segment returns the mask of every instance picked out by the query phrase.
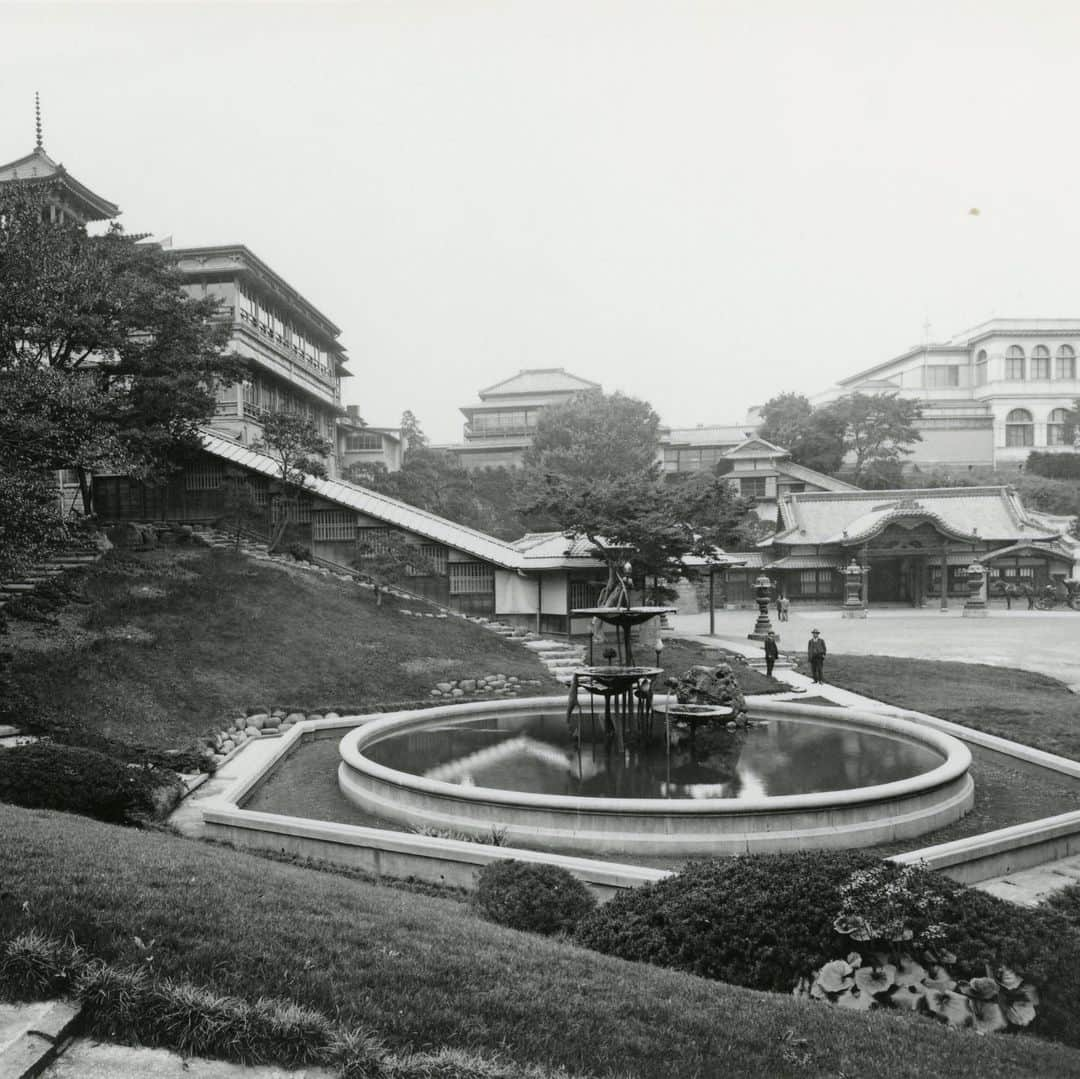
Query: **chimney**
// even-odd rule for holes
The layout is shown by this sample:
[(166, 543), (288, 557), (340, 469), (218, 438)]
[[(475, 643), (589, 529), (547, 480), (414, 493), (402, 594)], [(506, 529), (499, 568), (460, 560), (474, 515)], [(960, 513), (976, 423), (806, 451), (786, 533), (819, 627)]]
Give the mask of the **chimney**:
[(354, 404), (350, 404), (346, 406), (348, 415), (354, 419), (359, 419), (359, 406)]

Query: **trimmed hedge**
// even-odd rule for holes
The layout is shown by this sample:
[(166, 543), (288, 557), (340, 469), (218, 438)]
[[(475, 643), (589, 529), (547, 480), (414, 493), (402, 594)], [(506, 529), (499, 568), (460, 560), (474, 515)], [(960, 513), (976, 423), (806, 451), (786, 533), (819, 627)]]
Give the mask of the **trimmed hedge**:
[(141, 824), (156, 818), (174, 802), (178, 793), (178, 780), (171, 773), (145, 768), (128, 766), (94, 750), (42, 742), (0, 750), (0, 801), (28, 808), (51, 809), (77, 813), (112, 823)]
[(1051, 453), (1033, 452), (1028, 455), (1025, 471), (1041, 476), (1054, 479), (1061, 479), (1080, 480), (1080, 453)]
[(561, 867), (508, 860), (490, 863), (481, 870), (472, 904), (488, 920), (510, 928), (547, 935), (572, 932), (577, 924), (596, 907), (596, 900), (584, 884)]
[[(841, 910), (840, 888), (855, 870), (882, 865), (879, 860), (857, 852), (825, 851), (780, 855), (753, 855), (695, 863), (673, 878), (620, 895), (582, 921), (575, 932), (576, 942), (606, 954), (672, 968), (750, 988), (790, 993), (798, 980), (851, 950), (851, 938), (835, 932), (834, 923)], [(958, 977), (982, 976), (985, 964), (1014, 968), (1039, 989), (1041, 1001), (1032, 1031), (1072, 1045), (1080, 1045), (1080, 930), (1062, 914), (1050, 908), (1024, 909), (927, 871), (923, 885), (942, 898), (942, 910), (934, 919), (946, 926), (945, 946), (957, 956), (950, 969)]]

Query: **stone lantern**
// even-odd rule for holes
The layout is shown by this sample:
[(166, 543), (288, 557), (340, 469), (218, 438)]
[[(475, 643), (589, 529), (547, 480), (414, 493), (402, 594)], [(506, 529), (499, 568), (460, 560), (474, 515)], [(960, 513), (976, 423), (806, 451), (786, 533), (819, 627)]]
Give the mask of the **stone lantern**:
[(752, 633), (748, 635), (748, 639), (763, 641), (773, 629), (769, 617), (769, 603), (772, 596), (773, 586), (771, 579), (762, 573), (754, 582), (754, 589), (758, 610), (758, 615)]
[(962, 612), (964, 617), (986, 617), (988, 612), (984, 591), (984, 586), (986, 578), (986, 569), (980, 562), (974, 561), (966, 569), (968, 592)]
[(845, 595), (842, 612), (842, 618), (867, 618), (867, 611), (862, 599), (862, 585), (864, 570), (853, 557), (850, 563), (843, 571)]

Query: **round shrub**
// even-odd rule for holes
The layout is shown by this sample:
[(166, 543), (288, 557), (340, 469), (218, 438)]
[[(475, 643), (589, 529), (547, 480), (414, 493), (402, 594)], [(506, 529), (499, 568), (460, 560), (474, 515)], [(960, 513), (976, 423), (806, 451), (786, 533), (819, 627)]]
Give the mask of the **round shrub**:
[(561, 867), (508, 860), (490, 863), (481, 870), (473, 902), (482, 915), (489, 920), (511, 928), (544, 934), (568, 933), (596, 907), (596, 901), (585, 885)]
[(606, 954), (669, 967), (742, 986), (789, 992), (797, 980), (837, 956), (839, 936), (832, 927), (840, 909), (839, 888), (854, 871), (879, 864), (879, 860), (857, 852), (833, 851), (775, 855), (750, 855), (691, 863), (675, 877), (621, 894), (592, 914), (579, 925), (574, 938), (583, 945)]
[(43, 742), (0, 750), (0, 801), (28, 808), (42, 808), (72, 812), (111, 822), (131, 824), (141, 823), (158, 815), (155, 796), (163, 785), (170, 785), (171, 779), (144, 768), (127, 766), (93, 750)]

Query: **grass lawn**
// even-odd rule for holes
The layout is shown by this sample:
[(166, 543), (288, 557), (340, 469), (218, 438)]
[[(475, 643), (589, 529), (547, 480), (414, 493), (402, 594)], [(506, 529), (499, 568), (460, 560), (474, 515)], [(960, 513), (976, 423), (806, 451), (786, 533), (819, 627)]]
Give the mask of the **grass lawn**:
[(826, 677), (831, 684), (898, 706), (922, 712), (1071, 759), (1080, 760), (1080, 697), (1051, 677), (1022, 670), (985, 665), (876, 656), (830, 655), (826, 668)]
[(105, 959), (134, 964), (149, 962), (133, 938), (149, 942), (153, 969), (244, 997), (288, 996), (349, 1024), (373, 1027), (397, 1049), (445, 1046), (502, 1052), (514, 1060), (562, 1064), (584, 1074), (688, 1079), (720, 1075), (773, 1077), (862, 1075), (979, 1077), (1080, 1075), (1080, 1052), (1027, 1037), (979, 1036), (948, 1031), (927, 1020), (888, 1014), (855, 1015), (781, 995), (764, 994), (597, 955), (563, 943), (506, 930), (482, 922), (460, 903), (390, 889), (160, 834), (139, 833), (72, 816), (0, 806), (0, 937), (35, 926), (55, 936), (72, 931), (77, 941)]
[[(173, 548), (140, 554), (112, 553), (85, 573), (84, 590), (92, 605), (66, 608), (56, 629), (13, 622), (14, 681), (34, 698), (47, 720), (77, 722), (113, 739), (165, 749), (180, 749), (232, 717), (238, 709), (369, 710), (394, 702), (425, 700), (438, 680), (499, 673), (543, 681), (532, 690), (545, 694), (562, 690), (530, 652), (462, 619), (419, 619), (398, 614), (399, 602), (388, 596), (378, 609), (370, 592), (347, 582), (219, 551)], [(401, 606), (417, 610), (418, 602), (401, 602)]]

